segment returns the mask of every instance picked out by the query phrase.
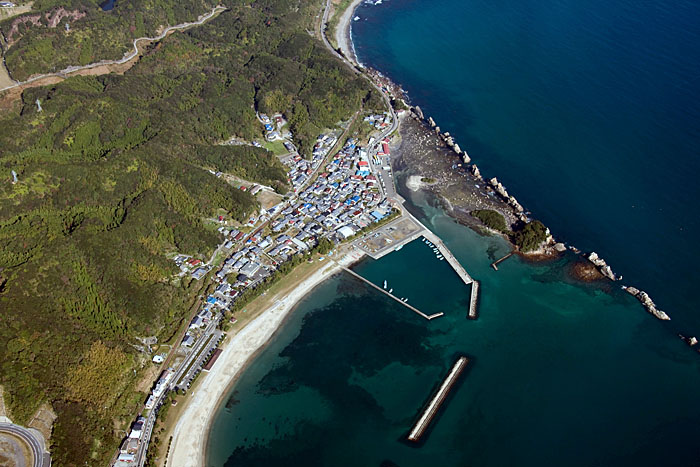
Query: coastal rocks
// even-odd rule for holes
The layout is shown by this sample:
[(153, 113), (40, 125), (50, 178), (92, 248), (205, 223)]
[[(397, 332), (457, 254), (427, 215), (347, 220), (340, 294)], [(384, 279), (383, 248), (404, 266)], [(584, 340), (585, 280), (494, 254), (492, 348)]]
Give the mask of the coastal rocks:
[(520, 213), (524, 212), (524, 209), (516, 199), (515, 197), (511, 196), (509, 198), (509, 203), (516, 211)]
[(508, 193), (504, 186), (498, 181), (496, 177), (494, 177), (489, 180), (489, 182), (498, 194), (502, 196), (503, 198), (508, 199), (510, 198)]
[(496, 177), (494, 177), (489, 180), (490, 184), (497, 193), (507, 201), (507, 202), (516, 212), (521, 214), (521, 220), (526, 220), (526, 216), (523, 214), (525, 210), (521, 204), (517, 200), (514, 196), (509, 195), (505, 187), (498, 181)]
[(562, 253), (567, 249), (565, 245), (563, 243), (559, 242), (557, 243), (555, 243), (554, 248), (557, 252)]
[(406, 187), (412, 191), (415, 192), (421, 189), (425, 184), (422, 180), (423, 177), (420, 175), (410, 175), (406, 181)]
[(436, 124), (432, 117), (428, 117), (428, 124), (429, 124), (431, 128), (436, 128), (437, 125)]
[(585, 282), (591, 282), (603, 279), (604, 277), (592, 263), (581, 260), (573, 264), (570, 271), (572, 276), (578, 280)]
[(476, 164), (472, 165), (471, 169), (473, 176), (479, 179), (483, 180), (483, 177), (482, 177), (478, 168)]
[(646, 292), (640, 290), (634, 287), (629, 287), (623, 286), (623, 289), (638, 299), (646, 309), (650, 313), (660, 320), (670, 320), (670, 317), (664, 312), (658, 309), (653, 301)]
[(424, 115), (420, 107), (419, 106), (415, 106), (414, 109), (415, 114), (422, 120), (424, 119)]
[(594, 251), (588, 256), (588, 260), (599, 268), (600, 272), (611, 280), (615, 281), (619, 279), (612, 271), (609, 265), (605, 261), (605, 260), (601, 258)]

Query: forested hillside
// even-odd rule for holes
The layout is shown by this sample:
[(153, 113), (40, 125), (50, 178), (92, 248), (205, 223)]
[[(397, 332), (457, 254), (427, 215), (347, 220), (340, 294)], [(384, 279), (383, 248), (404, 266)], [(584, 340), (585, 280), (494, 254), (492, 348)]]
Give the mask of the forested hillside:
[(218, 2), (210, 0), (188, 0), (179, 2), (167, 0), (118, 0), (118, 8), (105, 12), (99, 6), (104, 0), (35, 0), (31, 12), (0, 22), (0, 29), (8, 45), (5, 57), (9, 69), (15, 79), (23, 80), (32, 75), (60, 70), (68, 66), (83, 65), (106, 59), (120, 59), (128, 51), (133, 50), (132, 43), (135, 38), (157, 36), (161, 27), (196, 20), (198, 16), (209, 11)]
[[(234, 135), (249, 140), (262, 134), (254, 110), (284, 112), (299, 146), (307, 149), (323, 127), (333, 127), (364, 105), (380, 109), (381, 101), (362, 78), (354, 77), (308, 33), (321, 4), (314, 1), (236, 1), (225, 4), (230, 9), (205, 25), (174, 34), (152, 48), (124, 75), (72, 77), (56, 85), (25, 90), (21, 100), (12, 101), (0, 94), (0, 382), (5, 387), (5, 400), (16, 423), (26, 423), (39, 405), (49, 401), (58, 416), (51, 441), (54, 465), (105, 465), (127, 423), (146, 396), (134, 390), (150, 357), (138, 351), (138, 337), (157, 336), (161, 342), (171, 339), (204, 284), (190, 279), (172, 280), (177, 268), (166, 256), (177, 251), (207, 258), (221, 239), (209, 219), (225, 210), (227, 218), (243, 220), (258, 207), (255, 199), (207, 171), (218, 170), (286, 190), (286, 172), (275, 156), (263, 149), (246, 146), (219, 146), (221, 141)], [(142, 27), (195, 19), (211, 6), (200, 0), (119, 1), (112, 12), (103, 12), (89, 1), (39, 1), (34, 5), (44, 16), (60, 5), (68, 9), (92, 5), (91, 13), (71, 24), (71, 34), (94, 39), (105, 33), (108, 39), (94, 40), (92, 59), (120, 57), (122, 39), (139, 35)], [(68, 65), (81, 54), (85, 43), (55, 39), (62, 29), (30, 26), (8, 51), (8, 65), (26, 75)], [(49, 40), (54, 49), (39, 60), (27, 59)], [(17, 172), (18, 182), (13, 184), (11, 171)]]

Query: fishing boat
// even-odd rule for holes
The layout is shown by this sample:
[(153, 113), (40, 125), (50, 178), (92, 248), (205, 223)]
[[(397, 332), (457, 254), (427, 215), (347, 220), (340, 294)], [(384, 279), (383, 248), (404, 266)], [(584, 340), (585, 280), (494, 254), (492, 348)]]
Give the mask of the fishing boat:
[(393, 291), (393, 288), (391, 288), (388, 292), (390, 295)]
[(353, 21), (359, 21), (360, 19), (360, 17), (359, 16), (355, 16), (353, 19)]
[(383, 287), (386, 291), (387, 286), (387, 282), (385, 279), (384, 281)]

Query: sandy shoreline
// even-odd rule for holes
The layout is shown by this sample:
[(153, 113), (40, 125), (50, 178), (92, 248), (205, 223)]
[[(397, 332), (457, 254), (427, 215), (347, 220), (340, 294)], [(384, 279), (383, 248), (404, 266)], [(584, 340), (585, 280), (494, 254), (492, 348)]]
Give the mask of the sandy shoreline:
[(196, 465), (205, 465), (208, 436), (211, 424), (219, 406), (231, 386), (246, 366), (273, 336), (297, 303), (314, 289), (318, 285), (333, 275), (341, 271), (341, 266), (348, 266), (361, 258), (362, 254), (354, 253), (346, 256), (336, 262), (328, 262), (300, 284), (289, 294), (283, 297), (276, 297), (273, 305), (227, 340), (217, 363), (191, 395), (186, 398), (186, 407), (182, 413), (173, 431), (172, 450), (169, 455), (167, 465), (174, 467), (190, 467)]
[(359, 65), (354, 49), (351, 37), (350, 29), (351, 23), (355, 10), (363, 0), (353, 0), (349, 7), (345, 10), (339, 20), (335, 33), (336, 42), (343, 55), (352, 63), (356, 65)]

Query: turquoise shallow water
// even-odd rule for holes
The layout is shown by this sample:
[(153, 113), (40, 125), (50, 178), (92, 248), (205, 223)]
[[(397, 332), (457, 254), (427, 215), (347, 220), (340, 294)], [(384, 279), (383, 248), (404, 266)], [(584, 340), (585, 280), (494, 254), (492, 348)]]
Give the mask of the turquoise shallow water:
[[(488, 264), (507, 249), (500, 239), (481, 237), (420, 200), (425, 218), (482, 286), (479, 320), (465, 320), (469, 288), (419, 240), (378, 261), (367, 260), (354, 269), (380, 286), (385, 278), (395, 292), (426, 312), (445, 311), (445, 316), (429, 322), (346, 274), (323, 284), (300, 304), (285, 327), (242, 376), (212, 426), (208, 465), (328, 465), (341, 466), (392, 465), (408, 466), (595, 465), (691, 465), (700, 460), (697, 391), (700, 380), (700, 360), (643, 311), (634, 299), (620, 290), (571, 283), (566, 273), (568, 259), (532, 266), (516, 258), (508, 260), (495, 272)], [(459, 354), (472, 356), (471, 365), (421, 446), (412, 446), (403, 440), (424, 403)]]
[[(677, 466), (700, 465), (699, 416), (700, 358), (675, 336), (675, 330), (700, 330), (693, 293), (699, 249), (693, 238), (697, 227), (698, 117), (695, 95), (697, 64), (697, 3), (628, 2), (387, 0), (380, 6), (361, 9), (353, 30), (361, 59), (389, 73), (409, 90), (413, 99), (450, 131), (489, 175), (496, 175), (557, 234), (583, 248), (596, 249), (633, 283), (647, 289), (675, 319), (669, 325), (653, 319), (632, 298), (610, 283), (587, 285), (572, 282), (567, 273), (572, 257), (534, 265), (512, 257), (494, 271), (489, 264), (508, 250), (503, 240), (479, 235), (451, 220), (419, 193), (409, 196), (414, 212), (444, 240), (470, 274), (482, 282), (479, 320), (465, 320), (469, 288), (419, 240), (378, 261), (366, 260), (353, 269), (381, 286), (385, 278), (395, 293), (427, 313), (444, 312), (445, 316), (429, 322), (346, 274), (323, 283), (298, 306), (287, 323), (238, 381), (213, 423), (208, 454), (209, 466), (427, 466), (542, 466)], [(418, 412), (459, 354), (473, 359), (421, 446), (403, 441)]]

